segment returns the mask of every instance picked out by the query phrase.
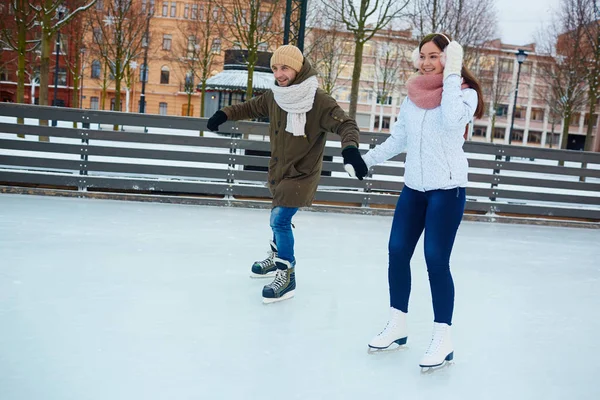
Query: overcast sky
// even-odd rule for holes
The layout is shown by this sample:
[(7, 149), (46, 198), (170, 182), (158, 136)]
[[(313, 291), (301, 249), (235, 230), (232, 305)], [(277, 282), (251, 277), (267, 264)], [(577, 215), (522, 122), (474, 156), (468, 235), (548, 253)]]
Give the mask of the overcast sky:
[(508, 44), (523, 45), (533, 42), (535, 34), (542, 24), (547, 25), (551, 19), (552, 15), (551, 10), (557, 10), (561, 0), (496, 0), (496, 7), (498, 11), (499, 27), (499, 35), (503, 42)]

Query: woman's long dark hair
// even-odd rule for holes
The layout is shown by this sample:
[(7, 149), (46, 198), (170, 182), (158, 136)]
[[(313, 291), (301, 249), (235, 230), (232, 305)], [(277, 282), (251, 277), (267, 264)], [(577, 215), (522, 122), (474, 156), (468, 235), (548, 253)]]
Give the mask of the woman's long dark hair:
[[(478, 96), (478, 102), (475, 114), (475, 118), (482, 118), (484, 114), (484, 106), (483, 95), (480, 83), (470, 70), (463, 65), (461, 71), (461, 75), (464, 81), (468, 86), (476, 91)], [(443, 51), (449, 43), (448, 39), (452, 40), (448, 34), (433, 33), (425, 36), (421, 41), (419, 45), (419, 51), (424, 44), (431, 41), (439, 48)]]

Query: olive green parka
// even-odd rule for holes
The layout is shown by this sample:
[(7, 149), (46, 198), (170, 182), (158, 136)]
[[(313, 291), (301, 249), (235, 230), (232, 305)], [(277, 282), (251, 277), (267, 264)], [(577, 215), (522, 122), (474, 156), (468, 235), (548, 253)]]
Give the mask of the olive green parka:
[[(243, 103), (222, 108), (229, 121), (269, 117), (269, 123), (271, 155), (268, 174), (268, 186), (273, 197), (272, 206), (303, 207), (312, 205), (320, 178), (324, 150), (326, 142), (327, 133), (331, 132), (340, 135), (343, 149), (349, 146), (358, 147), (359, 137), (359, 130), (355, 121), (346, 115), (333, 98), (321, 89), (317, 89), (312, 109), (306, 114), (305, 136), (295, 136), (285, 130), (287, 118), (287, 114), (275, 101), (273, 92), (270, 90)], [(305, 58), (301, 69), (291, 85), (300, 83), (318, 73)]]

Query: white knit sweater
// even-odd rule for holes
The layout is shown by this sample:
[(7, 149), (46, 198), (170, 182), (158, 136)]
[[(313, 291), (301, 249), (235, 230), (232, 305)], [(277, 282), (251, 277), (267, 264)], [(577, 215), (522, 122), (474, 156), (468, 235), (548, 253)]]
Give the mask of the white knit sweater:
[(396, 122), (393, 126), (390, 137), (363, 156), (367, 168), (379, 164), (405, 151), (406, 157), (404, 179), (405, 185), (415, 190), (424, 191), (465, 187), (467, 183), (468, 163), (462, 148), (464, 141), (465, 126), (472, 120), (477, 106), (477, 92), (471, 88), (461, 89), (461, 78), (457, 75), (452, 75), (444, 79), (441, 105), (436, 108), (428, 110), (419, 108), (407, 98), (403, 102)]

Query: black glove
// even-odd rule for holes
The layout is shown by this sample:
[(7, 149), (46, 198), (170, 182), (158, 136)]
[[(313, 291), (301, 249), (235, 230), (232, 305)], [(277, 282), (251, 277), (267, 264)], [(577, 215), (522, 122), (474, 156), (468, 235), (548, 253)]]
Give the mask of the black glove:
[(207, 123), (207, 127), (209, 130), (214, 132), (218, 130), (220, 125), (225, 122), (227, 121), (227, 116), (223, 111), (219, 110), (214, 115), (210, 117)]
[(343, 160), (345, 169), (351, 176), (356, 177), (361, 181), (368, 173), (368, 169), (358, 149), (353, 146), (349, 146), (342, 151)]

